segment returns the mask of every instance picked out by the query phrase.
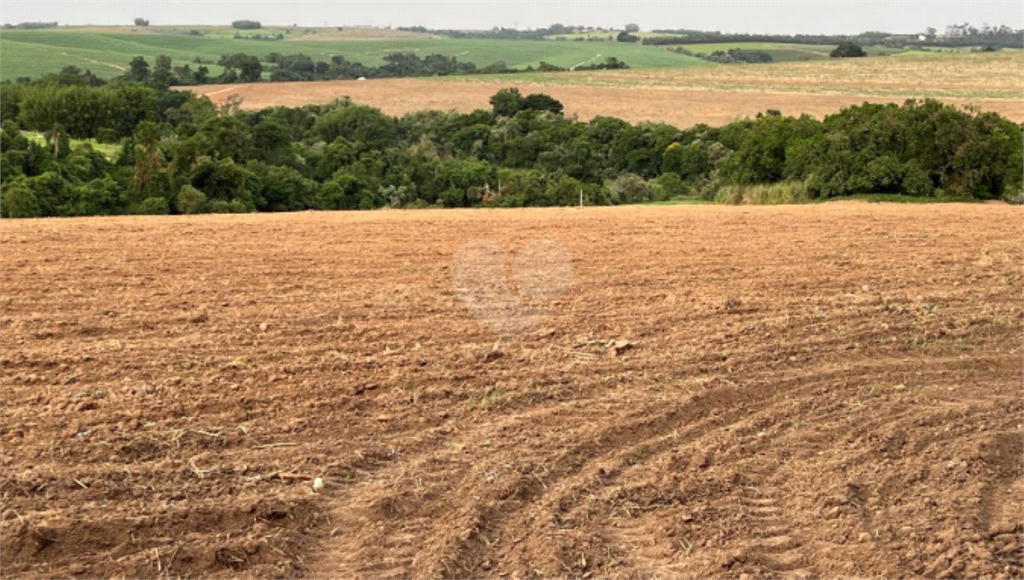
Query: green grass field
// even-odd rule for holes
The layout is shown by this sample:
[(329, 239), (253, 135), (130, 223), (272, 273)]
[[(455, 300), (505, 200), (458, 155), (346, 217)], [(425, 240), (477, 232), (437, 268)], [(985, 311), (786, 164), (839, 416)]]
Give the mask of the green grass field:
[[(421, 56), (437, 53), (456, 57), (463, 62), (472, 62), (481, 67), (501, 60), (511, 67), (537, 66), (541, 61), (564, 67), (614, 56), (636, 69), (673, 68), (708, 64), (698, 59), (639, 44), (486, 40), (435, 38), (392, 38), (369, 40), (315, 40), (309, 33), (279, 41), (233, 39), (233, 30), (225, 29), (203, 29), (204, 36), (189, 36), (179, 33), (160, 33), (142, 29), (125, 29), (115, 32), (91, 31), (69, 29), (11, 30), (0, 33), (0, 80), (12, 80), (18, 77), (36, 77), (71, 65), (90, 70), (102, 79), (120, 75), (133, 57), (142, 55), (152, 64), (156, 56), (162, 54), (170, 56), (176, 66), (193, 62), (196, 57), (206, 61), (216, 61), (223, 55), (241, 52), (262, 57), (272, 52), (286, 54), (303, 53), (317, 60), (328, 60), (332, 54), (370, 66), (381, 65), (385, 55), (392, 52), (411, 52)], [(277, 33), (278, 28), (258, 31), (242, 31), (243, 35)], [(220, 73), (219, 67), (210, 66), (211, 73)]]
[[(70, 144), (71, 149), (76, 149), (88, 145), (108, 158), (112, 160), (117, 157), (121, 149), (121, 144), (100, 143), (94, 139), (71, 139)], [(30, 131), (23, 131), (21, 134), (30, 140), (42, 145), (47, 145), (46, 137), (41, 133)]]

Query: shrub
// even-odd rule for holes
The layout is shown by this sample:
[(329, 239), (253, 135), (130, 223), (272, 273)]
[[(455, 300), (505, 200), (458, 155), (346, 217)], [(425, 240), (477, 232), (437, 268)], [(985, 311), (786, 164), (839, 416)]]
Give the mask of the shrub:
[(164, 197), (150, 197), (143, 200), (137, 207), (135, 213), (141, 215), (166, 215), (170, 213), (169, 201)]
[(40, 203), (30, 187), (23, 184), (16, 184), (7, 188), (0, 197), (0, 214), (4, 217), (22, 218), (29, 217), (37, 217), (41, 215)]
[(615, 204), (625, 204), (645, 202), (650, 200), (651, 191), (646, 181), (641, 177), (635, 174), (629, 173), (622, 173), (615, 180), (606, 183), (605, 188), (607, 190), (610, 203)]
[(247, 213), (248, 209), (242, 201), (238, 200), (227, 201), (223, 200), (214, 200), (208, 203), (208, 211), (211, 213)]
[(794, 181), (783, 181), (778, 183), (768, 184), (746, 185), (730, 185), (720, 188), (714, 200), (719, 203), (764, 205), (777, 204), (804, 203), (812, 200), (806, 185), (802, 182)]
[(195, 214), (203, 212), (206, 208), (207, 200), (206, 194), (190, 185), (184, 185), (177, 195), (176, 202), (177, 211), (183, 214)]
[(652, 195), (653, 201), (662, 201), (678, 197), (686, 196), (690, 194), (690, 188), (677, 173), (668, 172), (661, 175), (651, 183)]
[(830, 57), (842, 58), (851, 57), (862, 57), (866, 56), (866, 53), (859, 44), (851, 41), (842, 43), (830, 53)]

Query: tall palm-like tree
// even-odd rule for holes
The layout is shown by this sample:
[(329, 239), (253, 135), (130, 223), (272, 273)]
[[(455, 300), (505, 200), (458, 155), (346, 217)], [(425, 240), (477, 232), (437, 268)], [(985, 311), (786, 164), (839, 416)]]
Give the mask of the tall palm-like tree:
[(49, 145), (53, 146), (53, 155), (56, 157), (61, 157), (63, 152), (69, 147), (67, 142), (68, 136), (66, 130), (61, 124), (57, 123), (48, 131), (44, 132), (44, 137)]

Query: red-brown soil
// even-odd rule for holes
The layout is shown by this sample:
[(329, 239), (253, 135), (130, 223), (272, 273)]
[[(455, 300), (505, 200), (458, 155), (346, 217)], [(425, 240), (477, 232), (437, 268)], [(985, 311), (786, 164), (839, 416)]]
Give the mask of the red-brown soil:
[[(1023, 227), (1020, 208), (1000, 204), (896, 205), (851, 202), (789, 207), (648, 207), (512, 210), (444, 210), (4, 221), (0, 233), (2, 408), (0, 471), (2, 576), (7, 577), (881, 577), (1022, 577), (1024, 548)], [(471, 239), (493, 240), (511, 252), (540, 237), (561, 243), (573, 258), (574, 280), (539, 326), (516, 340), (499, 340), (460, 304), (449, 277), (452, 255)], [(608, 340), (629, 341), (628, 347), (605, 351)]]

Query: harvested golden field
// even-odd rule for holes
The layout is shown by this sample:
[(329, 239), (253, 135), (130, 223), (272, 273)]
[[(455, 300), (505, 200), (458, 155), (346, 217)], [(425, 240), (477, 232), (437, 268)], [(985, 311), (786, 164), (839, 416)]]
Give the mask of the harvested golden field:
[(664, 69), (518, 75), (487, 75), (421, 79), (391, 79), (186, 87), (222, 103), (230, 94), (243, 97), (242, 108), (253, 109), (279, 105), (294, 106), (326, 102), (346, 96), (359, 103), (372, 105), (393, 116), (424, 109), (468, 111), (491, 108), (487, 100), (501, 87), (518, 86), (523, 93), (544, 92), (563, 102), (567, 112), (585, 120), (600, 115), (619, 117), (632, 122), (659, 121), (685, 128), (701, 122), (717, 126), (774, 108), (788, 115), (810, 114), (818, 118), (851, 105), (867, 102), (901, 102), (909, 98), (935, 98), (958, 106), (971, 105), (1003, 115), (1016, 122), (1024, 122), (1024, 51), (1004, 51), (993, 53), (921, 54), (827, 61)]
[[(1001, 204), (895, 205), (848, 202), (786, 207), (701, 206), (403, 211), (3, 221), (0, 314), (3, 413), (0, 428), (0, 571), (5, 578), (96, 577), (809, 577), (1021, 577), (1024, 548), (1024, 342), (1021, 209)], [(500, 339), (459, 300), (479, 280), (526, 302), (537, 319), (515, 338)], [(557, 243), (572, 260), (565, 293), (541, 297), (524, 271), (542, 272), (554, 262), (523, 256), (538, 238)], [(497, 244), (477, 281), (457, 258), (473, 239)]]

